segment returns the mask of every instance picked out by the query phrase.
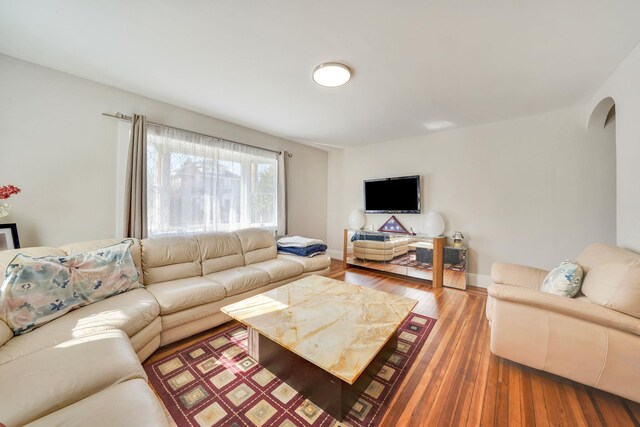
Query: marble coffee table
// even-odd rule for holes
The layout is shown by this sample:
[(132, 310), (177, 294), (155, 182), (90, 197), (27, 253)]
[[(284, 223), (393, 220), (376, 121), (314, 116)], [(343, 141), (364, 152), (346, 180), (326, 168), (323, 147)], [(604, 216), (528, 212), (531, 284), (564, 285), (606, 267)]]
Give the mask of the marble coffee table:
[[(396, 346), (393, 335), (418, 302), (416, 300), (320, 276), (313, 275), (224, 307), (222, 311), (248, 327), (248, 352), (251, 357), (336, 419), (341, 420), (348, 411)], [(372, 375), (362, 374), (368, 366)]]

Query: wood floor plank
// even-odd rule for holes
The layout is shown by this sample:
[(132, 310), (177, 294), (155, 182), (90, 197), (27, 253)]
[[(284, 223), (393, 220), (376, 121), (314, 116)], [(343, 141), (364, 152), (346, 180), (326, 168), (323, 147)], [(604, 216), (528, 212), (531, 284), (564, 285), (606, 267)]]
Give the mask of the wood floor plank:
[(581, 427), (587, 427), (588, 425), (584, 412), (580, 406), (575, 389), (571, 385), (564, 381), (558, 385), (559, 390), (565, 403), (564, 407), (569, 414), (573, 425)]
[(509, 369), (510, 365), (500, 360), (498, 370), (498, 377), (496, 399), (497, 399), (496, 406), (496, 413), (495, 426), (509, 426)]
[(508, 417), (510, 426), (522, 426), (524, 422), (523, 411), (524, 413), (523, 402), (523, 388), (521, 371), (517, 369), (509, 369), (508, 373), (509, 379), (508, 402)]
[(537, 427), (538, 426), (549, 426), (549, 419), (545, 399), (545, 393), (543, 387), (543, 377), (538, 375), (532, 374), (530, 380), (532, 396), (534, 404), (534, 414)]
[[(632, 427), (637, 425), (624, 408), (618, 397), (602, 391), (593, 389), (590, 393), (598, 408), (606, 425), (620, 427)], [(620, 410), (621, 406), (623, 410)]]
[(532, 426), (536, 425), (535, 408), (531, 383), (531, 376), (529, 370), (517, 369), (521, 376), (521, 397), (522, 405), (521, 405), (523, 425), (526, 426)]
[(581, 385), (569, 382), (564, 386), (571, 388), (575, 394), (579, 407), (588, 426), (598, 426), (603, 425), (599, 414), (594, 405), (594, 403), (590, 396), (588, 387)]
[[(490, 328), (484, 314), (487, 296), (484, 289), (471, 286), (465, 291), (446, 288), (432, 289), (428, 283), (357, 268), (342, 269), (342, 261), (332, 262), (330, 276), (337, 279), (409, 297), (418, 300), (415, 312), (438, 320), (392, 400), (380, 425), (393, 427), (429, 425), (468, 426), (623, 426), (640, 426), (640, 404), (546, 373), (499, 358), (490, 353)], [(157, 350), (144, 364), (152, 363), (237, 323), (231, 322)]]
[(382, 424), (384, 426), (388, 417), (391, 426), (415, 425), (415, 420), (424, 405), (420, 405), (421, 399), (415, 399), (418, 395), (430, 400), (434, 398), (430, 393), (437, 391), (444, 370), (447, 366), (445, 359), (454, 343), (454, 339), (457, 335), (460, 324), (452, 319), (459, 318), (464, 310), (465, 305), (457, 303), (460, 299), (464, 302), (464, 298), (458, 296), (446, 305), (440, 320), (436, 324), (424, 346), (425, 350), (418, 356), (419, 361), (415, 370), (410, 371), (402, 387), (397, 394)]
[[(476, 386), (484, 391), (486, 382), (484, 377), (487, 374), (482, 371), (483, 367), (482, 361), (484, 348), (487, 348), (486, 341), (488, 334), (488, 330), (487, 325), (483, 318), (484, 310), (483, 299), (481, 299), (479, 319), (474, 326), (476, 329), (473, 343), (467, 348), (469, 363), (462, 381), (460, 385), (461, 390), (454, 407), (454, 416), (452, 422), (453, 425), (469, 425), (471, 407), (473, 407), (474, 398), (478, 395)], [(472, 425), (477, 425), (477, 421)]]
[[(468, 349), (468, 343), (472, 338), (476, 331), (475, 325), (480, 321), (480, 316), (476, 315), (469, 319), (463, 318), (462, 329), (453, 349), (447, 356), (449, 360), (443, 374), (442, 380), (435, 395), (429, 407), (423, 406), (421, 412), (416, 414), (420, 420), (420, 425), (427, 426), (440, 424), (445, 420), (455, 419), (455, 411), (461, 392), (461, 388), (470, 360), (467, 353)], [(469, 303), (468, 313), (477, 313), (480, 303), (476, 300), (471, 300)]]
[(627, 411), (632, 417), (637, 426), (640, 426), (640, 404), (633, 402), (627, 401), (623, 404), (627, 407)]
[(550, 424), (553, 425), (574, 426), (572, 419), (565, 409), (561, 394), (558, 387), (559, 383), (544, 376), (543, 383), (544, 397)]
[(477, 426), (481, 424), (483, 409), (485, 406), (485, 398), (489, 375), (489, 368), (491, 357), (489, 342), (490, 335), (488, 323), (483, 321), (482, 334), (482, 339), (478, 342), (479, 352), (479, 362), (478, 371), (475, 377), (468, 378), (468, 381), (473, 383), (473, 393), (466, 424), (468, 426)]

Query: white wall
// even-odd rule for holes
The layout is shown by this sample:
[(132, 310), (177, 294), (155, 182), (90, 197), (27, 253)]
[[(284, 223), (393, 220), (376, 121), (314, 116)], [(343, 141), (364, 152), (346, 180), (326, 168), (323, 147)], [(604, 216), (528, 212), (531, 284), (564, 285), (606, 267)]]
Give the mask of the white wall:
[[(462, 231), (470, 248), (469, 273), (488, 275), (493, 261), (506, 261), (550, 268), (566, 258), (572, 258), (587, 244), (596, 241), (615, 242), (615, 148), (611, 142), (603, 143), (602, 138), (588, 138), (584, 121), (584, 108), (577, 107), (538, 115), (329, 153), (328, 216), (328, 243), (335, 256), (342, 250), (342, 229), (347, 226), (350, 210), (362, 207), (362, 179), (418, 174), (424, 177), (423, 215), (397, 215), (402, 223), (422, 232), (425, 213), (431, 210), (442, 212), (448, 222), (447, 235), (456, 230)], [(375, 224), (376, 230), (390, 215), (367, 215), (367, 222)]]
[(610, 77), (589, 103), (586, 112), (587, 121), (598, 103), (606, 97), (614, 98), (616, 109), (617, 172), (617, 244), (640, 253), (640, 101), (640, 45), (638, 45)]
[(101, 116), (102, 111), (145, 114), (152, 121), (267, 148), (291, 151), (294, 155), (290, 162), (289, 185), (289, 225), (290, 233), (326, 239), (326, 214), (327, 152), (272, 136), (137, 95), (5, 56), (0, 55), (0, 185), (14, 184), (24, 191), (9, 200), (14, 206), (9, 217), (3, 218), (1, 222), (17, 222), (22, 246), (51, 245), (113, 236), (115, 231), (116, 152), (118, 120)]

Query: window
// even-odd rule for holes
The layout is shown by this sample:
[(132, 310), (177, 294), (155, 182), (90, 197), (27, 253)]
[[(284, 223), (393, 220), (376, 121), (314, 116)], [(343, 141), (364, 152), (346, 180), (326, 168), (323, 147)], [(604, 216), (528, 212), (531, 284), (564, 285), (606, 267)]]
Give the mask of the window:
[(273, 152), (184, 131), (148, 124), (147, 139), (147, 182), (148, 232), (149, 236), (172, 233), (206, 231), (227, 231), (253, 226), (269, 228), (275, 230), (277, 225), (278, 154)]

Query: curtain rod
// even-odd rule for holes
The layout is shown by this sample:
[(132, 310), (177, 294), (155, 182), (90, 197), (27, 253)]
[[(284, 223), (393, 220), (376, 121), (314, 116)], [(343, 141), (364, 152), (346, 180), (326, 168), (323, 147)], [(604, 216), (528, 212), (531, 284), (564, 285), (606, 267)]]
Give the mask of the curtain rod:
[[(235, 141), (230, 140), (209, 135), (184, 129), (153, 122), (147, 120), (147, 123), (153, 125), (169, 129), (177, 130), (191, 133), (202, 136), (219, 140), (226, 141), (234, 143), (241, 145), (276, 153), (279, 155), (283, 153), (283, 151), (269, 149)], [(114, 115), (115, 114), (105, 113), (103, 112), (101, 115), (131, 122), (132, 117), (118, 112)], [(293, 157), (293, 154), (287, 153), (288, 157)]]

